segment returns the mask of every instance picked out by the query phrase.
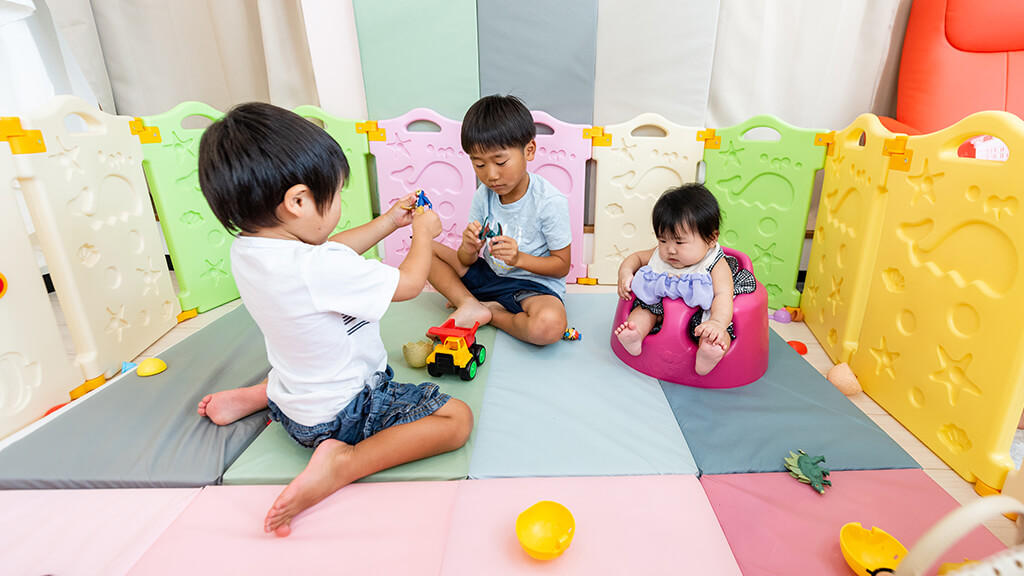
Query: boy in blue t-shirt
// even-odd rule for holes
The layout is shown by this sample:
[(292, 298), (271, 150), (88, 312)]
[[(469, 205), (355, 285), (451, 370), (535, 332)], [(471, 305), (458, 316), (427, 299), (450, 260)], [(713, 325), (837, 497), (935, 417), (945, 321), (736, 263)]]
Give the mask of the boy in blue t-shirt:
[(474, 195), (461, 245), (457, 251), (435, 241), (433, 245), (434, 258), (428, 280), (457, 309), (451, 316), (459, 326), (490, 323), (518, 339), (538, 345), (550, 344), (562, 338), (566, 328), (566, 312), (562, 301), (565, 291), (565, 277), (570, 269), (571, 232), (567, 198), (545, 179), (527, 171), (527, 162), (533, 161), (536, 151), (536, 126), (526, 106), (517, 97), (493, 95), (479, 99), (467, 112), (462, 125), (462, 146), (470, 158), (481, 184)]

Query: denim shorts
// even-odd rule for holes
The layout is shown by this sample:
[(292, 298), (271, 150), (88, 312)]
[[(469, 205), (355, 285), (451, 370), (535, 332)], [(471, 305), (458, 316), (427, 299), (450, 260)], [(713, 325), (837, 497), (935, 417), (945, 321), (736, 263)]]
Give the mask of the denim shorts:
[(322, 441), (331, 438), (353, 445), (386, 428), (412, 422), (434, 413), (450, 400), (450, 396), (441, 392), (436, 384), (428, 382), (417, 385), (393, 382), (394, 372), (389, 365), (385, 372), (376, 372), (358, 395), (331, 421), (311, 426), (304, 426), (289, 419), (274, 402), (268, 400), (271, 418), (280, 422), (292, 438), (299, 444), (308, 448), (316, 448)]
[(478, 258), (468, 269), (462, 277), (462, 282), (475, 298), (481, 302), (494, 301), (499, 303), (509, 312), (515, 314), (523, 312), (521, 301), (529, 297), (539, 295), (551, 295), (561, 299), (556, 293), (549, 288), (536, 282), (524, 279), (498, 276), (482, 258)]

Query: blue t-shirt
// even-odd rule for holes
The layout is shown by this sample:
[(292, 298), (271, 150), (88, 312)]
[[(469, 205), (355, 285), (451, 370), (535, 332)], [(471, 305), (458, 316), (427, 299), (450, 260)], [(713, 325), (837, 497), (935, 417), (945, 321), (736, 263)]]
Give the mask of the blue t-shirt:
[[(554, 250), (562, 249), (570, 245), (572, 239), (567, 197), (541, 176), (529, 173), (529, 186), (524, 196), (516, 202), (505, 205), (501, 204), (499, 196), (482, 183), (475, 193), (469, 213), (469, 221), (479, 221), (482, 225), (488, 218), (492, 228), (496, 228), (495, 222), (500, 223), (503, 235), (513, 238), (517, 242), (519, 251), (533, 256), (546, 257)], [(485, 245), (483, 257), (497, 275), (530, 280), (543, 285), (560, 295), (565, 294), (565, 277), (556, 278), (540, 275), (515, 267), (510, 266), (490, 255), (489, 245)]]

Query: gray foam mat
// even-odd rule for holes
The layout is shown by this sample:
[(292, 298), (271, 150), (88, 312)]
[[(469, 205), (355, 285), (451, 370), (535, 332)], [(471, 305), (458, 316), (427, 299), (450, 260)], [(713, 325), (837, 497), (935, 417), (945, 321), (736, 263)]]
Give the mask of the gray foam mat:
[(80, 402), (0, 452), (0, 489), (192, 487), (218, 483), (225, 470), (265, 427), (267, 411), (256, 413), (228, 426), (220, 427), (197, 414), (196, 407), (205, 394), (259, 383), (269, 371), (263, 336), (243, 306), (239, 307), (159, 355), (169, 366), (163, 373), (143, 378), (132, 372), (75, 401)]
[(779, 336), (771, 332), (769, 368), (762, 378), (747, 386), (719, 390), (705, 389), (660, 382), (701, 474), (726, 474), (784, 471), (783, 458), (801, 449), (812, 455), (826, 455), (826, 467), (835, 470), (866, 470), (920, 468), (918, 464), (889, 436), (809, 364)]

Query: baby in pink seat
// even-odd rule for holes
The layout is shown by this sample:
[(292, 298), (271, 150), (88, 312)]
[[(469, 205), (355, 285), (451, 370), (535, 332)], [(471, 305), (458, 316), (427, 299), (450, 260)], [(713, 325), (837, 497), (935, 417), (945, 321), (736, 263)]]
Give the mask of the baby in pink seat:
[(656, 203), (652, 215), (652, 223), (658, 242), (657, 247), (631, 254), (620, 264), (618, 276), (618, 295), (628, 301), (632, 293), (637, 296), (627, 320), (615, 329), (615, 334), (627, 352), (635, 356), (640, 355), (644, 338), (649, 334), (658, 332), (664, 314), (662, 298), (681, 298), (690, 307), (699, 308), (689, 322), (689, 334), (698, 344), (695, 362), (695, 372), (700, 375), (707, 375), (721, 360), (734, 337), (732, 322), (734, 295), (753, 292), (757, 284), (749, 271), (740, 269), (735, 259), (725, 255), (718, 241), (721, 216), (717, 199), (701, 184), (688, 184), (667, 190)]

